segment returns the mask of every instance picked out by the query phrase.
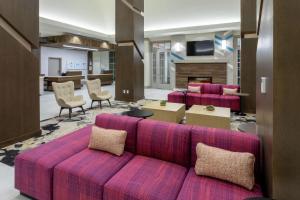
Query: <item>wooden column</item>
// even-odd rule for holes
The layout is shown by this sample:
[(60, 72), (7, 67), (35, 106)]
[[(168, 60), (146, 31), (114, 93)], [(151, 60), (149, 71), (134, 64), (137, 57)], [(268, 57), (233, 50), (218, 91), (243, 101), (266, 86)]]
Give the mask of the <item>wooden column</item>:
[[(144, 98), (144, 65), (143, 61), (144, 35), (144, 17), (131, 9), (121, 0), (116, 0), (116, 43), (117, 41), (116, 58), (115, 74), (116, 80), (116, 100), (127, 101), (136, 101)], [(127, 2), (133, 6), (137, 10), (144, 11), (144, 0), (127, 0)]]
[(39, 60), (37, 50), (39, 47), (39, 0), (0, 0), (0, 59), (0, 89), (1, 93), (0, 104), (0, 146), (5, 146), (40, 134), (39, 91)]
[(88, 51), (88, 60), (87, 61), (88, 65), (87, 63), (88, 67), (88, 74), (93, 74), (93, 52), (92, 51)]
[(257, 39), (256, 32), (257, 28), (256, 17), (256, 0), (241, 0), (241, 92), (250, 94), (250, 96), (245, 98), (243, 102), (242, 108), (244, 112), (252, 113), (256, 113), (256, 90), (255, 92), (256, 84), (256, 61)]
[[(300, 28), (297, 24), (300, 17), (300, 1), (290, 0), (264, 0), (263, 6), (258, 44), (257, 59), (257, 115), (258, 133), (261, 135), (263, 143), (264, 161), (267, 190), (267, 194), (274, 199), (287, 200), (298, 200), (300, 196), (299, 184), (300, 186), (300, 145), (299, 147), (300, 135), (299, 133), (300, 127), (299, 119), (300, 107), (299, 101), (300, 97), (300, 92), (299, 88), (300, 82), (300, 70), (299, 63), (300, 53), (299, 49), (300, 43), (299, 37), (300, 33)], [(261, 78), (266, 78), (266, 93), (261, 93)]]

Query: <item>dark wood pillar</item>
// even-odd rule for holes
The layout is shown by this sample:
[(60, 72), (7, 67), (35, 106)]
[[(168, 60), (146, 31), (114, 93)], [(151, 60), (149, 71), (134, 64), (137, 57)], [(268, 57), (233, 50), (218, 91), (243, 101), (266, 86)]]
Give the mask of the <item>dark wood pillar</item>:
[(127, 101), (136, 101), (144, 98), (144, 65), (143, 61), (144, 47), (144, 17), (140, 13), (144, 11), (144, 0), (127, 0), (124, 4), (124, 1), (120, 0), (116, 0), (116, 40), (117, 44), (116, 53), (116, 67), (115, 71), (116, 81), (116, 100)]
[[(300, 95), (300, 91), (299, 87), (300, 83), (300, 70), (299, 63), (300, 53), (299, 49), (300, 43), (299, 37), (300, 33), (300, 27), (297, 25), (300, 17), (300, 1), (292, 0), (264, 0), (262, 10), (258, 44), (257, 59), (257, 117), (258, 133), (262, 136), (263, 146), (265, 171), (268, 195), (274, 199), (283, 200), (297, 200), (300, 196), (300, 192), (299, 188), (300, 184), (300, 145), (299, 147), (300, 136), (299, 132), (300, 126), (299, 119), (300, 107), (299, 103)], [(266, 80), (265, 91), (261, 91), (261, 82)]]
[(0, 59), (0, 89), (1, 93), (0, 104), (0, 146), (5, 146), (9, 144), (29, 138), (40, 134), (39, 92), (39, 60), (37, 50), (39, 47), (39, 0), (0, 0)]
[(93, 74), (93, 52), (92, 51), (88, 51), (88, 59), (87, 64), (88, 62), (87, 66), (88, 64), (88, 74)]
[(255, 92), (256, 84), (256, 60), (257, 40), (256, 29), (257, 31), (256, 14), (256, 0), (241, 0), (241, 91), (244, 93), (248, 93), (251, 95), (247, 97), (246, 96), (242, 106), (244, 112), (255, 113), (256, 111), (256, 90)]

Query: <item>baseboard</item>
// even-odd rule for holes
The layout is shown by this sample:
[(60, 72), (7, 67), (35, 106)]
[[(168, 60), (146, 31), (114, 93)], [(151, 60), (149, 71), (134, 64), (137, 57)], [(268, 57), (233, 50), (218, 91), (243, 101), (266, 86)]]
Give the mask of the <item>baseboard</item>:
[(33, 137), (36, 137), (41, 135), (41, 131), (39, 128), (39, 130), (34, 132), (25, 134), (17, 137), (11, 138), (2, 142), (0, 142), (0, 148), (1, 148), (14, 144), (18, 142), (21, 142), (25, 140), (29, 139)]

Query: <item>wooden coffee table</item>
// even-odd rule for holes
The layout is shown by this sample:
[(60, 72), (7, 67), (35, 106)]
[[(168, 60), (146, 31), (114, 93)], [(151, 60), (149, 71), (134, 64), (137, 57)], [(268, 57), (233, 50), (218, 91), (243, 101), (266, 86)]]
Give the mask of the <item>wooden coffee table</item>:
[(206, 127), (219, 128), (230, 129), (230, 118), (231, 114), (230, 112), (230, 108), (215, 107), (215, 111), (208, 111), (206, 110), (206, 106), (197, 105), (193, 105), (187, 112), (186, 110), (186, 124), (193, 125), (205, 126)]
[(153, 112), (153, 116), (152, 116), (148, 119), (153, 119), (162, 121), (179, 123), (184, 117), (185, 113), (185, 104), (175, 103), (166, 102), (166, 106), (160, 106), (160, 101), (154, 101), (144, 105), (142, 108), (143, 110), (147, 110)]

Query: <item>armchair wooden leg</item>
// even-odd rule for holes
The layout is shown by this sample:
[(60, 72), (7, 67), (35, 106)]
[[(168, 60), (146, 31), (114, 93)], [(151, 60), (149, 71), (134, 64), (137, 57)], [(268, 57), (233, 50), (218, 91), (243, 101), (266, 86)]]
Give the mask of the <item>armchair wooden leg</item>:
[(59, 117), (61, 117), (61, 113), (64, 108), (62, 107), (60, 108)]
[(85, 112), (83, 106), (81, 106), (82, 111), (85, 116)]
[(102, 101), (99, 101), (100, 109), (102, 109)]
[(108, 98), (107, 100), (109, 104), (111, 108), (112, 107), (111, 104), (110, 100)]
[(69, 108), (69, 119), (71, 119), (72, 109), (73, 108)]

